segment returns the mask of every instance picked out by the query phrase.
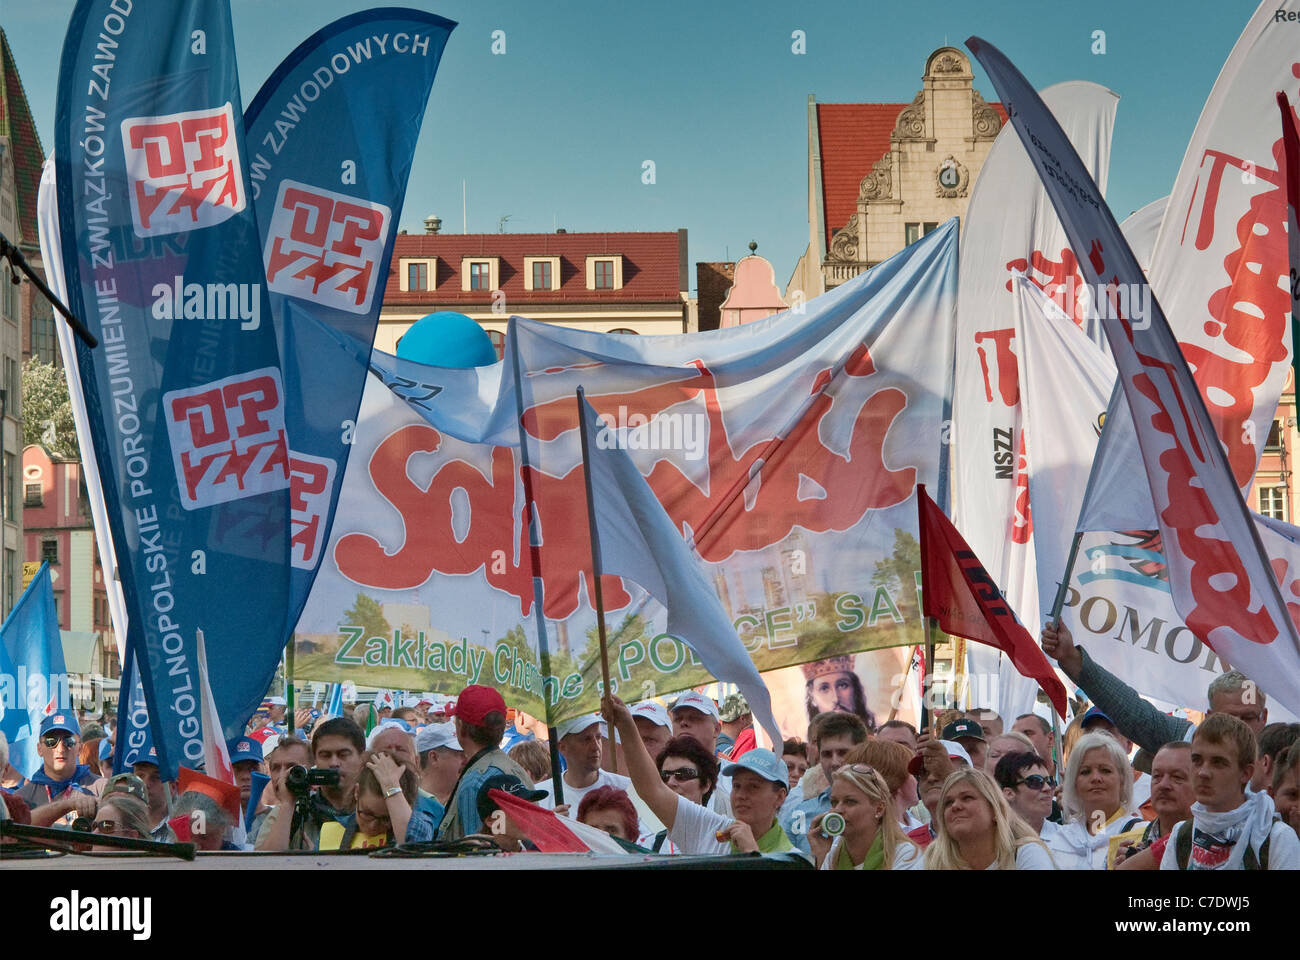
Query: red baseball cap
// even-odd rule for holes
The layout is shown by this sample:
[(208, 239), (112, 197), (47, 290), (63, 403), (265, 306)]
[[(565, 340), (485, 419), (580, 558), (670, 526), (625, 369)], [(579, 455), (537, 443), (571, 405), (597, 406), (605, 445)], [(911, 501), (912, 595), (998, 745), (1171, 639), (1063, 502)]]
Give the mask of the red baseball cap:
[(461, 691), (453, 707), (448, 709), (448, 714), (457, 717), (470, 724), (481, 725), (486, 715), (493, 712), (499, 712), (504, 716), (507, 710), (504, 700), (497, 689), (481, 685), (469, 685)]

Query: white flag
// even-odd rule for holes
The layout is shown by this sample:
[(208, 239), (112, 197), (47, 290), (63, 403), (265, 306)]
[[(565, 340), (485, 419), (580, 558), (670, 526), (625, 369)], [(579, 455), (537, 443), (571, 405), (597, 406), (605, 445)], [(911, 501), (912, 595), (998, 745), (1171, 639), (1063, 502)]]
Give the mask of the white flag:
[[(1281, 142), (1275, 93), (1283, 90), (1293, 105), (1300, 103), (1300, 81), (1295, 74), (1297, 36), (1275, 19), (1279, 11), (1300, 14), (1300, 0), (1270, 1), (1260, 5), (1232, 50), (1206, 102), (1182, 162), (1148, 269), (1151, 285), (1199, 387), (1217, 435), (1224, 446), (1235, 481), (1245, 496), (1250, 496), (1253, 478), (1290, 369), (1287, 220), (1286, 192), (1280, 168)], [(1138, 482), (1132, 468), (1140, 462), (1130, 411), (1121, 402), (1110, 411), (1115, 430), (1107, 432), (1098, 450), (1098, 474), (1080, 530), (1154, 528), (1149, 498), (1116, 496)], [(1140, 252), (1133, 248), (1140, 265), (1147, 267)]]
[(668, 631), (695, 651), (704, 667), (719, 681), (736, 684), (775, 746), (783, 740), (773, 715), (769, 691), (707, 578), (697, 555), (688, 547), (626, 451), (618, 445), (618, 435), (603, 424), (585, 398), (581, 402), (582, 428), (586, 434), (587, 464), (603, 575), (622, 576), (638, 584), (666, 607)]
[[(952, 519), (1003, 591), (1015, 614), (1026, 624), (1038, 623), (1039, 605), (1029, 479), (1031, 465), (1022, 452), (1021, 405), (1018, 386), (1018, 351), (1013, 316), (1012, 272), (1022, 271), (1082, 325), (1085, 315), (1074, 294), (1083, 284), (1076, 257), (1018, 139), (1008, 125), (995, 140), (973, 188), (963, 231), (959, 274), (953, 419)], [(1072, 82), (1049, 87), (1042, 95), (1100, 184), (1106, 182), (1117, 95), (1094, 83)], [(1006, 718), (1031, 711), (1038, 687), (1021, 676), (998, 650), (974, 644), (968, 646), (971, 675), (980, 682), (997, 675), (998, 703), (978, 703), (971, 706), (994, 707)]]
[[(1147, 286), (1141, 270), (1104, 201), (1064, 133), (1023, 77), (997, 49), (975, 37), (968, 42), (1003, 97), (1011, 102), (1008, 111), (1075, 246), (1093, 251), (1081, 264), (1092, 287), (1128, 291), (1127, 299), (1111, 295), (1112, 308), (1102, 319), (1131, 415), (1155, 503), (1174, 602), (1191, 630), (1290, 710), (1300, 705), (1300, 638), (1285, 596), (1300, 597), (1300, 589), (1291, 592), (1294, 570), (1278, 569), (1286, 561), (1266, 548), (1242, 497), (1232, 466), (1232, 451), (1221, 445), (1206, 405), (1157, 299), (1152, 298), (1147, 313), (1133, 309), (1133, 297)], [(1284, 282), (1281, 292), (1289, 304), (1291, 287)]]

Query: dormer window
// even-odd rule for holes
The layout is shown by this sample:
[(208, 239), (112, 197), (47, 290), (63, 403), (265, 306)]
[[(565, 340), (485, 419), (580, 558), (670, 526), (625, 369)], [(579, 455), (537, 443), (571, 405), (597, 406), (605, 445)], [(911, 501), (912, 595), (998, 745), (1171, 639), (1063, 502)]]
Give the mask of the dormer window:
[(462, 290), (488, 292), (499, 288), (499, 258), (462, 258)]
[(531, 291), (553, 291), (559, 289), (560, 277), (560, 259), (557, 255), (552, 257), (525, 257), (525, 289)]
[(403, 291), (415, 292), (433, 290), (436, 286), (436, 258), (401, 258), (399, 265), (399, 289)]
[(623, 284), (621, 255), (593, 255), (586, 258), (587, 278), (586, 288), (590, 290), (620, 290)]

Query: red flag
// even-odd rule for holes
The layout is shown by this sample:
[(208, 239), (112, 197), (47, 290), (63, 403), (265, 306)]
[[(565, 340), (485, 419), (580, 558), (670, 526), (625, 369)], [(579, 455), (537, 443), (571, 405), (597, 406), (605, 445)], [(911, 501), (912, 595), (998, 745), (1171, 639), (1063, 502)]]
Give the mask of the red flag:
[(561, 820), (553, 811), (498, 789), (491, 789), (488, 795), (521, 831), (534, 843), (540, 852), (589, 852), (590, 848), (580, 840)]
[(1066, 691), (1041, 649), (1017, 619), (998, 588), (955, 527), (926, 493), (923, 485), (918, 485), (923, 613), (934, 618), (946, 633), (996, 647), (1008, 655), (1019, 673), (1037, 681), (1061, 717), (1066, 714)]
[(182, 766), (178, 770), (178, 793), (192, 791), (202, 793), (210, 797), (230, 815), (234, 824), (240, 821), (240, 791), (238, 787)]

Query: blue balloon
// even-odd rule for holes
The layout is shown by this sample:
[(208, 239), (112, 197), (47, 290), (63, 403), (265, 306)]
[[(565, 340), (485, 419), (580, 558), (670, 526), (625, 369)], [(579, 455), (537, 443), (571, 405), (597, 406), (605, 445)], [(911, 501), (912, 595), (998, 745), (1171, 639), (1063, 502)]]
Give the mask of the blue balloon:
[(498, 360), (494, 346), (486, 331), (476, 322), (463, 314), (452, 312), (437, 312), (422, 317), (402, 336), (397, 346), (397, 357), (427, 365), (451, 368), (465, 368), (495, 364)]

